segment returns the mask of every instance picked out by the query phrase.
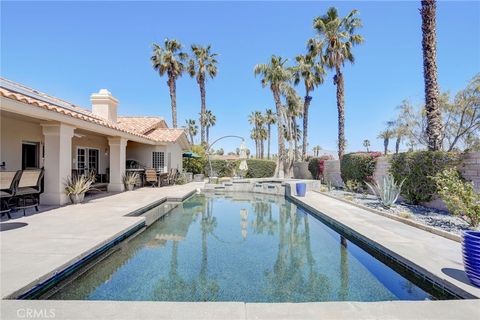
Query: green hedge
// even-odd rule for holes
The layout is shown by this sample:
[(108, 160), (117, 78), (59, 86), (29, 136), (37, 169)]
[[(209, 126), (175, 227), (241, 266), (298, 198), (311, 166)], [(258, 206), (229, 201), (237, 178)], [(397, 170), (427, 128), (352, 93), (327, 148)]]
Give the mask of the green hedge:
[(251, 160), (247, 160), (248, 169), (246, 174), (245, 177), (248, 178), (258, 178), (273, 177), (275, 172), (276, 167), (276, 163), (275, 161), (267, 160), (249, 159)]
[(437, 192), (437, 187), (435, 181), (431, 178), (446, 169), (454, 167), (460, 163), (460, 157), (458, 153), (438, 151), (418, 151), (414, 152), (410, 152), (393, 155), (390, 170), (396, 181), (400, 181), (405, 179), (402, 189), (402, 195), (407, 202), (415, 204), (422, 202), (427, 202), (432, 200)]
[(369, 182), (372, 178), (375, 170), (376, 163), (376, 159), (382, 155), (380, 152), (358, 152), (356, 153), (350, 153), (344, 155), (341, 161), (341, 175), (342, 179), (345, 184), (349, 181), (352, 182), (356, 182), (365, 187), (365, 181)]
[[(276, 166), (276, 162), (268, 160), (248, 159), (247, 162), (248, 169), (245, 175), (245, 178), (257, 178), (272, 177), (274, 174)], [(239, 160), (235, 161), (219, 160), (211, 160), (213, 174), (218, 177), (230, 177), (238, 173), (238, 169), (240, 162)], [(204, 171), (207, 176), (210, 174), (210, 168), (207, 160), (204, 167)]]

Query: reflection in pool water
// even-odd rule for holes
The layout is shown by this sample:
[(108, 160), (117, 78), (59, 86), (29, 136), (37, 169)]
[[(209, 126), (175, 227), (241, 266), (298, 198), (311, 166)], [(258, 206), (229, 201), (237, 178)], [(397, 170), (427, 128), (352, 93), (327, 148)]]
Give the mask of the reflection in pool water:
[(433, 297), (349, 241), (303, 210), (281, 197), (244, 193), (238, 193), (233, 195), (195, 195), (120, 249), (51, 296), (52, 299), (119, 300), (186, 301), (300, 302), (311, 301), (347, 301), (418, 300), (429, 299)]

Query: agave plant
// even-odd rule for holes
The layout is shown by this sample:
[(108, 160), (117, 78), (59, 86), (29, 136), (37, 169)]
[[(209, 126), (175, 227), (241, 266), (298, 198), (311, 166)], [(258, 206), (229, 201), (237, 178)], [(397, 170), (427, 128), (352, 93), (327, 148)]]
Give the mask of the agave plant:
[(123, 182), (125, 186), (128, 190), (132, 190), (134, 185), (138, 183), (140, 180), (140, 176), (138, 172), (127, 172), (123, 177)]
[(65, 185), (65, 191), (68, 196), (73, 195), (78, 195), (83, 194), (91, 190), (91, 187), (94, 182), (94, 180), (91, 176), (81, 175), (77, 175), (79, 176), (67, 177), (67, 179)]
[(397, 183), (392, 175), (389, 173), (384, 176), (382, 182), (376, 180), (373, 182), (365, 182), (370, 189), (378, 198), (382, 204), (384, 206), (388, 208), (395, 204), (400, 194), (402, 186), (405, 180), (406, 179), (402, 180), (398, 185)]

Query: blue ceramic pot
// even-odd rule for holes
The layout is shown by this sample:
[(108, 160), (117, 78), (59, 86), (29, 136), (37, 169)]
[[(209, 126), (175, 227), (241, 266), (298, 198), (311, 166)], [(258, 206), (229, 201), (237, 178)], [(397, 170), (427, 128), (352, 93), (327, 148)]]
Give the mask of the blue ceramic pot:
[(480, 231), (464, 231), (462, 239), (462, 246), (463, 260), (466, 274), (472, 284), (480, 288)]
[(296, 183), (296, 192), (297, 196), (302, 197), (304, 197), (306, 193), (306, 183)]

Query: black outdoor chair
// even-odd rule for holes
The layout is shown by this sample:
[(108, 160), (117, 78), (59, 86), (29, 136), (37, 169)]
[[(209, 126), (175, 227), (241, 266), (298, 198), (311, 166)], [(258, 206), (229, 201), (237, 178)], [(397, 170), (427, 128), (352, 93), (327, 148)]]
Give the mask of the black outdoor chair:
[(21, 174), (21, 170), (17, 171), (0, 171), (0, 216), (7, 215), (10, 220), (11, 218), (10, 213), (12, 204), (10, 203), (15, 195), (20, 178)]
[(14, 207), (15, 210), (23, 209), (24, 216), (27, 208), (35, 207), (35, 208), (38, 213), (38, 207), (40, 200), (40, 194), (42, 191), (41, 185), (44, 174), (44, 169), (36, 169), (34, 170), (24, 170), (22, 171), (16, 192), (14, 196), (16, 203)]

